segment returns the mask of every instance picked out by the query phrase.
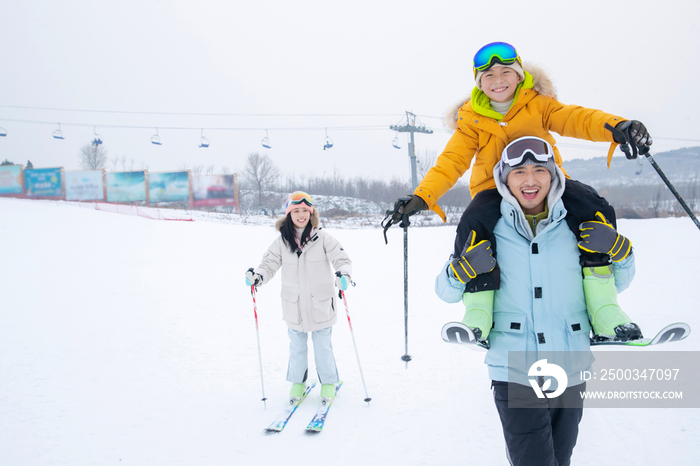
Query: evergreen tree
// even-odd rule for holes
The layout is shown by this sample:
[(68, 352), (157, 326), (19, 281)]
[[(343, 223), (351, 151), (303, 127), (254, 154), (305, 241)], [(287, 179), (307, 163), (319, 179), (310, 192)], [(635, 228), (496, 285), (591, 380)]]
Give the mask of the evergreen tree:
[(33, 164), (28, 160), (27, 162), (26, 169), (31, 169), (33, 168)]

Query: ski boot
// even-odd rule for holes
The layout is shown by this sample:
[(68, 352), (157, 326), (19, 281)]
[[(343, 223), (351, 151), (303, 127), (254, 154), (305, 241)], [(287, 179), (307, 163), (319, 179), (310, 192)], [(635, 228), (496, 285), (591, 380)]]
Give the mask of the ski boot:
[(336, 384), (322, 384), (321, 389), (321, 393), (322, 405), (326, 405), (330, 403), (335, 398), (336, 392)]
[(290, 401), (289, 399), (290, 404), (293, 404), (301, 399), (306, 388), (305, 384), (301, 384), (293, 383), (290, 392)]
[(594, 333), (593, 339), (597, 341), (613, 340), (618, 341), (636, 340), (643, 337), (640, 329), (622, 310), (617, 302), (617, 294), (612, 264), (594, 267), (583, 267), (583, 287), (589, 317)]
[(473, 334), (474, 340), (477, 345), (487, 349), (489, 348), (488, 337), (492, 326), (494, 290), (489, 290), (472, 293), (463, 293), (463, 303), (466, 309), (461, 323), (465, 325)]

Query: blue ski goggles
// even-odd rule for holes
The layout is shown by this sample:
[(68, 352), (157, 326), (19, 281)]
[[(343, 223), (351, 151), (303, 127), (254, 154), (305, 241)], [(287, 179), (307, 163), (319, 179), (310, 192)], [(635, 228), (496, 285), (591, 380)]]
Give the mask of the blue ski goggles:
[(513, 168), (520, 166), (528, 157), (536, 162), (545, 163), (554, 156), (553, 149), (551, 145), (545, 140), (540, 138), (527, 136), (516, 139), (506, 146), (502, 153), (501, 162), (501, 173), (506, 164)]
[(500, 63), (506, 65), (512, 64), (517, 61), (522, 67), (522, 61), (514, 47), (508, 43), (502, 42), (495, 42), (486, 45), (478, 50), (473, 59), (474, 73), (475, 79), (478, 72), (487, 70), (495, 63)]

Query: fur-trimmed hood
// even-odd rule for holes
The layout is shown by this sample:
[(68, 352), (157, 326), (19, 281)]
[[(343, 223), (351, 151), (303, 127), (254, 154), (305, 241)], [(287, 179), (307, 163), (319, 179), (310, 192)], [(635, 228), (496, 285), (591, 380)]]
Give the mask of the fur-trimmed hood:
[[(314, 228), (318, 228), (320, 222), (320, 218), (317, 209), (314, 207), (312, 215), (310, 217), (310, 223)], [(287, 216), (285, 216), (278, 219), (275, 223), (275, 227), (277, 231), (281, 231), (282, 226), (286, 220)]]
[[(544, 68), (537, 65), (525, 62), (523, 66), (525, 71), (532, 75), (533, 79), (533, 90), (546, 97), (556, 98), (556, 90), (554, 85)], [(453, 130), (457, 130), (458, 112), (472, 98), (468, 97), (449, 107), (444, 116), (444, 125)]]

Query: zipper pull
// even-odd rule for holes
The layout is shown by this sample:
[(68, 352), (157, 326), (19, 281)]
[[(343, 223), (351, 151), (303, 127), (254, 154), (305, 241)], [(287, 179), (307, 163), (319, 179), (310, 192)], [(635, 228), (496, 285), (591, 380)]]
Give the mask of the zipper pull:
[(499, 122), (499, 125), (505, 127), (509, 126), (508, 125), (508, 122), (504, 122), (503, 121)]

